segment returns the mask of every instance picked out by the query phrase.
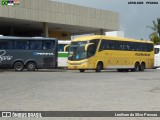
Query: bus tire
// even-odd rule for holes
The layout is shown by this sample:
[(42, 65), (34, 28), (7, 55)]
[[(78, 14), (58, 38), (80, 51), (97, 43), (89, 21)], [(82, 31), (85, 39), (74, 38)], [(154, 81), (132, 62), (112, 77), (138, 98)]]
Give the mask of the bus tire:
[(16, 62), (15, 61), (14, 66), (15, 71), (23, 71), (24, 67), (24, 64), (21, 62)]
[(81, 73), (85, 71), (85, 69), (81, 69), (79, 70)]
[(96, 69), (94, 70), (97, 72), (101, 72), (101, 71), (103, 67), (103, 65), (100, 61), (97, 65)]
[(135, 68), (130, 71), (138, 72), (140, 67), (139, 63), (137, 61), (134, 66), (134, 67)]
[(35, 71), (36, 67), (36, 63), (34, 62), (30, 62), (26, 64), (28, 65), (26, 67), (28, 71)]
[(142, 63), (141, 64), (139, 68), (139, 71), (144, 71), (145, 69), (145, 63), (144, 62)]

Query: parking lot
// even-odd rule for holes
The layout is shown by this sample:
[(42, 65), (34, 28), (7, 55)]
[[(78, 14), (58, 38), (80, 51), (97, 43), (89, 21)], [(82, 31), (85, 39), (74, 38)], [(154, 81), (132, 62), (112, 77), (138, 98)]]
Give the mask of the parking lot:
[(34, 72), (22, 71), (24, 72), (6, 71), (0, 71), (0, 106), (1, 110), (16, 111), (14, 110), (24, 111), (22, 110), (29, 111), (82, 111), (144, 111), (160, 111), (160, 70), (154, 70), (147, 70), (144, 72), (127, 72), (107, 71), (103, 71), (100, 73), (96, 73), (93, 71), (86, 71), (85, 73), (81, 73), (78, 71), (54, 70), (41, 70)]

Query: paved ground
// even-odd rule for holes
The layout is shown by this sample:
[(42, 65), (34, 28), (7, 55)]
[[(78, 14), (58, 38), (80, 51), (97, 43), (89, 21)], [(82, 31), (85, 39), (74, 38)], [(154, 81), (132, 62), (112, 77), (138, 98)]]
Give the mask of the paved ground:
[[(104, 71), (100, 73), (96, 73), (93, 71), (87, 71), (84, 73), (79, 73), (79, 71), (49, 70), (41, 70), (37, 72), (30, 72), (26, 71), (22, 72), (6, 71), (0, 71), (0, 109), (8, 111), (16, 110), (21, 111), (35, 111), (73, 111), (108, 111), (160, 111), (160, 70), (147, 70), (144, 72), (126, 72), (108, 71)], [(68, 120), (72, 120), (74, 118), (65, 118)], [(77, 118), (77, 120), (82, 120), (82, 118)], [(106, 118), (100, 118), (104, 120)], [(90, 117), (86, 120), (91, 119)], [(60, 120), (64, 118), (59, 118)], [(119, 120), (122, 118), (117, 118)]]

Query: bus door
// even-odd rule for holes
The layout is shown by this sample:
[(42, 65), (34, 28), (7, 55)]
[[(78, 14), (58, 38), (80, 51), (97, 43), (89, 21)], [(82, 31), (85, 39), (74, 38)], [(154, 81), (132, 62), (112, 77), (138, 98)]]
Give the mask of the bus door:
[(54, 46), (54, 42), (53, 44), (54, 41), (44, 41), (43, 47), (44, 51), (43, 52), (44, 56), (43, 61), (43, 67), (47, 68), (51, 68), (55, 67), (56, 63), (56, 54), (55, 56), (56, 52), (55, 51), (56, 49), (53, 50)]

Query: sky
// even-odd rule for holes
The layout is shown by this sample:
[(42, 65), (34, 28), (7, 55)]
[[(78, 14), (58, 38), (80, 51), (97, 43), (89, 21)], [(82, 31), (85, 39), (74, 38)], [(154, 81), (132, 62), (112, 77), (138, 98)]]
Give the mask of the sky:
[[(153, 20), (157, 21), (157, 18), (160, 18), (160, 0), (53, 0), (56, 1), (73, 4), (89, 7), (107, 10), (108, 10), (120, 13), (119, 14), (119, 21), (120, 31), (124, 31), (124, 36), (129, 38), (140, 39), (144, 39), (148, 40), (149, 39), (149, 35), (153, 32), (151, 29), (146, 27), (147, 26), (153, 26), (152, 20), (153, 22)], [(135, 2), (133, 1), (139, 2), (143, 1), (145, 3), (143, 4), (128, 4), (128, 2)], [(146, 2), (158, 2), (158, 4), (146, 4)]]

